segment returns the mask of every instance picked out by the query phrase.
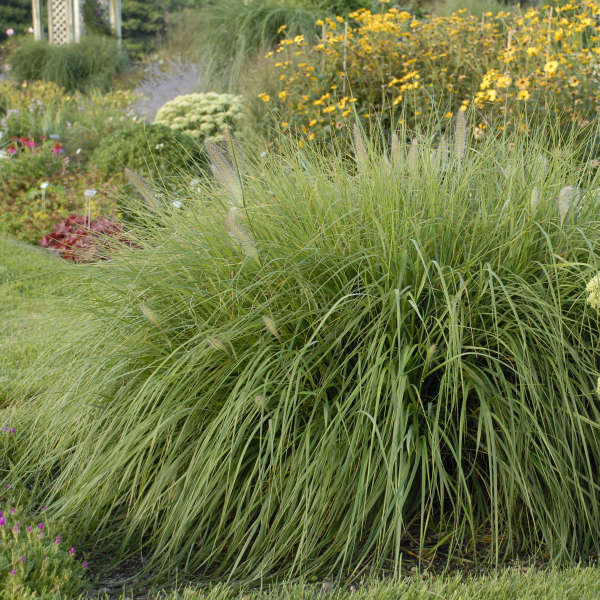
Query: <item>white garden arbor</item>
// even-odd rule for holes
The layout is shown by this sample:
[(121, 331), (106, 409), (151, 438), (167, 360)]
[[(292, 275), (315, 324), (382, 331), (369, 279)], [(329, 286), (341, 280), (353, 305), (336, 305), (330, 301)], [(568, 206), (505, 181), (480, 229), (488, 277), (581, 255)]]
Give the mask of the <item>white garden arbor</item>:
[[(35, 40), (41, 40), (43, 36), (42, 19), (42, 12), (46, 4), (48, 16), (48, 39), (51, 44), (61, 44), (73, 42), (79, 42), (84, 33), (83, 10), (84, 0), (32, 0), (33, 25)], [(112, 31), (120, 39), (121, 37), (121, 0), (95, 0), (107, 13)]]

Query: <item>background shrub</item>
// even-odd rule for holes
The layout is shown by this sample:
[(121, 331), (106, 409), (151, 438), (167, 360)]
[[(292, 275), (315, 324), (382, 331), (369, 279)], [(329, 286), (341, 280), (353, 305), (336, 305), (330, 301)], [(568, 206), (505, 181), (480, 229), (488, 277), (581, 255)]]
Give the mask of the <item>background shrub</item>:
[(221, 140), (226, 129), (235, 131), (242, 121), (243, 113), (242, 97), (226, 94), (219, 94), (212, 92), (179, 96), (168, 102), (158, 110), (155, 119), (155, 123), (166, 125), (173, 129), (190, 135), (198, 142)]
[(118, 74), (124, 72), (127, 67), (127, 59), (115, 39), (101, 36), (87, 35), (78, 43), (59, 45), (51, 45), (44, 41), (27, 41), (17, 48), (10, 58), (14, 75), (18, 82), (41, 80), (54, 82), (69, 92), (96, 89), (106, 91), (110, 88), (114, 78)]
[(152, 173), (160, 175), (172, 175), (192, 169), (202, 161), (202, 150), (192, 137), (160, 124), (145, 124), (139, 123), (116, 131), (102, 140), (90, 158), (90, 164), (100, 172), (106, 175), (120, 173), (126, 168), (147, 173)]
[(32, 26), (31, 3), (29, 0), (3, 0), (0, 6), (0, 43), (7, 38), (6, 31), (11, 28), (17, 33), (24, 33)]
[[(592, 171), (573, 167), (574, 148), (567, 144), (546, 155), (540, 139), (509, 137), (471, 149), (467, 130), (458, 126), (455, 139), (438, 143), (435, 130), (407, 149), (397, 138), (384, 159), (356, 134), (356, 164), (348, 164), (347, 157), (288, 151), (281, 157), (247, 151), (252, 166), (241, 182), (223, 157), (214, 163), (220, 186), (184, 211), (171, 211), (139, 241), (141, 246), (81, 273), (76, 297), (60, 308), (77, 327), (65, 327), (58, 312), (54, 326), (60, 333), (37, 366), (36, 382), (42, 379), (50, 388), (27, 404), (22, 416), (32, 421), (31, 434), (12, 476), (31, 472), (44, 460), (45, 496), (83, 532), (122, 540), (124, 553), (143, 547), (151, 563), (165, 575), (177, 565), (197, 574), (259, 581), (290, 575), (331, 575), (368, 568), (399, 572), (405, 547), (452, 556), (468, 552), (470, 559), (495, 562), (506, 556), (543, 552), (556, 559), (573, 559), (600, 551), (600, 520), (594, 470), (600, 454), (596, 425), (600, 416), (595, 394), (600, 344), (597, 316), (586, 308), (584, 286), (600, 264), (599, 200)], [(580, 186), (579, 203), (555, 202), (564, 186)]]

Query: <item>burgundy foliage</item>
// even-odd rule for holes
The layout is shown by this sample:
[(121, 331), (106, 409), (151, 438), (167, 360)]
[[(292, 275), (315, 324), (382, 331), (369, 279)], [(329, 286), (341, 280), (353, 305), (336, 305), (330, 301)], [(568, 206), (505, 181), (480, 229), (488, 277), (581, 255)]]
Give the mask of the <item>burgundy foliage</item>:
[(41, 246), (58, 251), (62, 258), (76, 262), (92, 262), (107, 258), (107, 250), (116, 246), (115, 242), (130, 246), (134, 245), (132, 241), (126, 237), (123, 225), (102, 217), (92, 220), (89, 224), (84, 216), (78, 216), (73, 214), (64, 221), (55, 226), (52, 232), (44, 236), (40, 242)]

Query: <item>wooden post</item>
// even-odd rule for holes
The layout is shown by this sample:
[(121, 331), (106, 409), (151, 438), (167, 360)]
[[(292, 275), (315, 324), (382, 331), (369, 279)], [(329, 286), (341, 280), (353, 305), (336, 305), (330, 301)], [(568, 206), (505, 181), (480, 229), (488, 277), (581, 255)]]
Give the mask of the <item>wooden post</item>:
[(42, 38), (42, 25), (40, 0), (32, 0), (32, 9), (33, 21), (34, 39), (39, 42)]
[(77, 43), (81, 41), (81, 37), (83, 21), (83, 17), (81, 11), (81, 6), (82, 0), (74, 0), (73, 7), (73, 33), (74, 41)]
[(109, 13), (111, 29), (120, 41), (122, 37), (122, 0), (110, 0), (109, 7)]

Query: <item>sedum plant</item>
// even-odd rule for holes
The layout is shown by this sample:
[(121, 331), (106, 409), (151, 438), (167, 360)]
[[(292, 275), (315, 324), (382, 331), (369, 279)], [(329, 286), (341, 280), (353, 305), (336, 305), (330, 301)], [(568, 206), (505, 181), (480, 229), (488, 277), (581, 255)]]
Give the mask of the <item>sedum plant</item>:
[(223, 93), (208, 92), (183, 95), (179, 96), (165, 104), (156, 114), (155, 123), (166, 125), (176, 130), (190, 135), (200, 142), (222, 139), (225, 129), (236, 129), (241, 123), (243, 115), (243, 106), (241, 96)]

